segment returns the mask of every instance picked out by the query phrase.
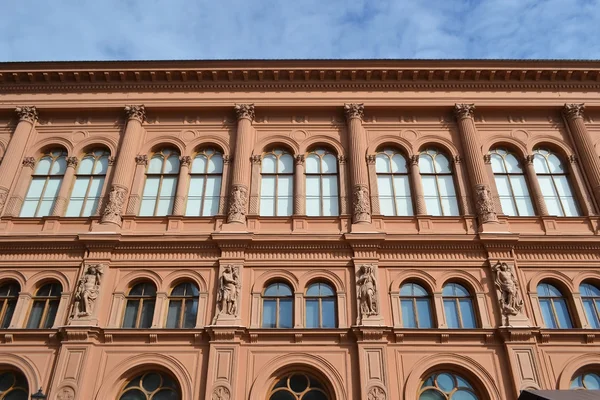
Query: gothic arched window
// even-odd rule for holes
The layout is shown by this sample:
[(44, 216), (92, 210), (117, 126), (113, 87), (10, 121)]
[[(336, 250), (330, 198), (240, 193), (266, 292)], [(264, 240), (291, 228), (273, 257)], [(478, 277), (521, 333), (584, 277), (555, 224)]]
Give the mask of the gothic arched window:
[(165, 148), (153, 155), (149, 162), (146, 174), (146, 179), (139, 216), (165, 216), (171, 214), (173, 206), (176, 190), (180, 165), (179, 155), (174, 149)]
[(61, 149), (53, 149), (41, 157), (36, 166), (20, 213), (20, 217), (41, 217), (50, 215), (60, 188), (67, 166), (67, 153)]
[(306, 156), (305, 172), (306, 178), (306, 212), (308, 216), (339, 216), (338, 168), (338, 161), (336, 155), (324, 149), (315, 149)]
[(166, 327), (169, 328), (194, 328), (196, 325), (196, 319), (198, 311), (199, 291), (196, 284), (189, 282), (185, 282), (179, 284), (173, 288), (169, 297), (169, 303)]
[(452, 372), (441, 372), (430, 375), (424, 382), (419, 390), (418, 395), (418, 400), (477, 400), (479, 399), (473, 386), (464, 378)]
[(194, 158), (191, 166), (190, 175), (191, 175), (186, 208), (185, 216), (213, 216), (218, 214), (224, 161), (222, 154), (218, 151), (210, 148), (206, 148), (198, 153)]
[(121, 391), (118, 398), (120, 400), (181, 400), (181, 395), (179, 386), (175, 380), (166, 374), (152, 371), (141, 374), (130, 380), (127, 384)]
[(510, 216), (531, 216), (535, 215), (524, 172), (516, 156), (503, 148), (496, 148), (490, 152), (491, 163), (503, 213)]
[(427, 214), (435, 216), (459, 216), (459, 211), (452, 170), (448, 157), (436, 149), (430, 148), (422, 151), (419, 156), (419, 167), (426, 206)]
[(65, 216), (70, 217), (88, 217), (95, 213), (99, 203), (104, 184), (109, 162), (110, 152), (101, 149), (92, 151), (85, 155), (79, 164), (75, 181)]
[(560, 158), (554, 153), (547, 149), (542, 148), (534, 150), (534, 167), (544, 199), (549, 214), (557, 216), (576, 216), (580, 215), (578, 208), (569, 179), (568, 172), (565, 168)]
[(293, 212), (293, 194), (294, 160), (292, 156), (284, 150), (280, 149), (274, 149), (263, 156), (261, 163), (260, 216), (290, 216)]
[(388, 216), (413, 216), (413, 211), (410, 183), (406, 159), (401, 153), (394, 149), (386, 148), (379, 151), (376, 157), (376, 170), (381, 214)]

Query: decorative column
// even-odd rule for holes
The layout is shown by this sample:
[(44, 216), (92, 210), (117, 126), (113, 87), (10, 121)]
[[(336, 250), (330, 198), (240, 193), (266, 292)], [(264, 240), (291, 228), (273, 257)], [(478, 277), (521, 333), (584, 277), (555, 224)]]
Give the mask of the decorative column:
[(497, 214), (495, 210), (491, 191), (482, 154), (473, 117), (475, 108), (474, 104), (455, 104), (454, 110), (463, 146), (465, 159), (467, 164), (467, 169), (469, 172), (472, 189), (472, 194), (475, 201), (475, 206), (480, 225), (487, 223), (498, 223)]
[(294, 209), (293, 211), (294, 215), (306, 215), (306, 210), (305, 175), (305, 155), (297, 155), (295, 159), (294, 184)]
[(12, 195), (7, 205), (5, 214), (10, 216), (17, 217), (19, 214), (25, 197), (27, 192), (36, 163), (36, 159), (33, 157), (24, 157), (22, 161), (22, 168), (19, 174), (18, 180)]
[(585, 125), (583, 117), (585, 104), (565, 104), (563, 110), (563, 114), (568, 126), (582, 162), (582, 165), (586, 165), (585, 172), (590, 183), (596, 203), (600, 205), (600, 159), (594, 149), (594, 145), (591, 137)]
[(260, 202), (260, 190), (259, 190), (261, 182), (261, 171), (262, 155), (258, 154), (251, 156), (251, 180), (249, 202), (248, 211), (248, 215), (253, 215), (255, 216), (259, 214)]
[(63, 177), (59, 191), (51, 213), (52, 216), (60, 217), (64, 215), (65, 209), (70, 197), (69, 194), (71, 190), (74, 176), (79, 161), (77, 157), (67, 157), (67, 168)]
[(9, 190), (16, 175), (25, 150), (25, 148), (31, 132), (38, 118), (38, 114), (35, 107), (24, 106), (22, 107), (17, 107), (15, 111), (19, 117), (19, 121), (6, 149), (0, 168), (0, 215), (1, 215), (7, 200)]
[(186, 199), (189, 187), (190, 180), (189, 171), (190, 166), (192, 162), (192, 158), (189, 156), (182, 156), (180, 159), (180, 168), (179, 177), (173, 209), (173, 216), (183, 216), (185, 212)]
[(413, 191), (415, 210), (416, 215), (419, 216), (427, 215), (426, 206), (424, 197), (424, 193), (420, 176), (419, 163), (419, 157), (418, 153), (417, 155), (412, 155), (409, 160), (410, 166), (410, 177)]
[(503, 214), (501, 203), (498, 190), (496, 185), (494, 173), (492, 168), (491, 159), (491, 155), (487, 153), (484, 157), (484, 161), (486, 169), (486, 173), (487, 173), (490, 184), (490, 189), (492, 193), (492, 197), (494, 204), (495, 209), (498, 214)]
[(372, 214), (375, 215), (379, 215), (381, 214), (377, 181), (376, 160), (377, 156), (376, 154), (372, 154), (366, 156), (367, 164), (367, 168), (369, 179), (369, 184), (371, 189), (370, 194), (370, 199)]
[(134, 158), (137, 150), (140, 135), (143, 131), (142, 124), (145, 119), (145, 107), (142, 105), (132, 105), (124, 107), (128, 119), (118, 157), (116, 163), (107, 205), (104, 209), (101, 222), (103, 224), (109, 223), (121, 226), (122, 220), (121, 218), (127, 197), (132, 178)]
[(218, 214), (223, 216), (226, 212), (227, 202), (227, 190), (229, 186), (229, 178), (230, 174), (229, 173), (231, 162), (233, 161), (233, 157), (229, 155), (223, 155), (223, 167), (222, 180), (220, 192), (219, 205), (219, 209)]
[(367, 139), (362, 124), (362, 120), (364, 112), (364, 104), (345, 104), (344, 109), (346, 116), (348, 132), (350, 156), (351, 184), (353, 200), (353, 216), (352, 221), (356, 224), (371, 223), (371, 212), (368, 179), (368, 174), (366, 162)]
[(538, 215), (543, 216), (547, 216), (549, 215), (541, 189), (536, 174), (533, 163), (534, 159), (534, 155), (527, 155), (524, 160), (525, 172), (527, 176), (527, 179), (531, 192), (532, 199), (535, 205)]
[(253, 137), (252, 126), (252, 122), (254, 118), (254, 104), (238, 104), (234, 107), (238, 120), (235, 150), (236, 154), (233, 165), (232, 182), (229, 205), (228, 218), (227, 223), (245, 224), (248, 205), (249, 188), (251, 175), (250, 166), (250, 158), (252, 150), (252, 141)]
[[(102, 211), (107, 203), (107, 186), (105, 183), (102, 188), (99, 202), (94, 212), (93, 216), (100, 216)], [(108, 165), (105, 177), (105, 182), (109, 182), (112, 176), (112, 172), (115, 161), (115, 157), (111, 156), (108, 160)]]
[(125, 213), (127, 215), (138, 215), (142, 198), (145, 174), (149, 160), (147, 154), (135, 156), (135, 161), (136, 165), (133, 177), (133, 181), (131, 185), (130, 194)]

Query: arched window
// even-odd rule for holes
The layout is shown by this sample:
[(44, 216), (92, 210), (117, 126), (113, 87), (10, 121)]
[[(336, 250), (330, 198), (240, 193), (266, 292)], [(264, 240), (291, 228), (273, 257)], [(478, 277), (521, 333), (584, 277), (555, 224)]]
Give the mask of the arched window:
[(146, 174), (146, 179), (142, 200), (139, 216), (165, 216), (171, 214), (177, 185), (180, 164), (179, 155), (175, 150), (167, 148), (154, 154), (150, 160)]
[(573, 328), (566, 300), (561, 292), (554, 286), (548, 283), (540, 283), (537, 287), (538, 297), (544, 322), (546, 328), (558, 329)]
[(292, 291), (288, 285), (284, 283), (273, 283), (266, 288), (263, 295), (263, 319), (262, 328), (293, 328), (293, 296)]
[(339, 215), (339, 203), (337, 167), (337, 157), (326, 149), (317, 149), (310, 152), (306, 157), (306, 164), (305, 168), (306, 180), (306, 212), (308, 216), (335, 216)]
[(376, 169), (379, 195), (380, 209), (382, 214), (388, 216), (413, 216), (413, 209), (411, 197), (411, 191), (406, 159), (401, 153), (394, 149), (386, 148), (378, 152), (376, 159)]
[(127, 296), (126, 308), (122, 328), (138, 328), (142, 329), (151, 327), (153, 318), (156, 298), (156, 288), (154, 284), (149, 282), (141, 282), (132, 287)]
[(422, 151), (419, 156), (419, 167), (422, 183), (427, 212), (429, 215), (438, 216), (458, 216), (459, 212), (457, 199), (451, 166), (448, 157), (436, 149), (430, 148)]
[(290, 216), (293, 212), (293, 184), (294, 162), (293, 157), (287, 152), (281, 149), (274, 149), (263, 156), (261, 164), (260, 214), (262, 216)]
[(78, 167), (77, 174), (66, 213), (66, 217), (88, 217), (95, 213), (99, 203), (108, 167), (110, 152), (99, 149), (91, 152), (85, 155)]
[(194, 158), (191, 168), (190, 174), (191, 176), (185, 215), (190, 216), (213, 216), (218, 214), (223, 170), (223, 156), (218, 150), (207, 148), (198, 153)]
[(550, 215), (561, 216), (580, 216), (578, 208), (569, 180), (568, 173), (559, 157), (554, 153), (547, 149), (542, 148), (534, 150), (534, 167), (546, 205), (548, 211)]
[(468, 290), (459, 284), (455, 283), (448, 283), (443, 287), (442, 296), (443, 296), (444, 308), (448, 328), (463, 329), (476, 328), (476, 321), (472, 297)]
[(63, 149), (53, 149), (47, 153), (39, 160), (33, 173), (32, 179), (21, 209), (20, 217), (41, 217), (50, 215), (61, 185), (63, 177), (66, 171), (67, 164), (66, 160), (67, 154)]
[(496, 148), (490, 152), (491, 163), (503, 213), (510, 216), (531, 216), (535, 215), (523, 169), (516, 156), (503, 148)]
[(429, 293), (421, 286), (415, 283), (404, 283), (400, 289), (400, 301), (403, 327), (408, 328), (432, 328), (431, 304)]
[(460, 376), (451, 372), (441, 372), (430, 375), (424, 382), (419, 390), (418, 395), (418, 400), (477, 400), (479, 399), (474, 388), (467, 380)]
[(580, 286), (580, 291), (582, 298), (584, 306), (586, 317), (590, 326), (595, 329), (600, 329), (600, 289), (593, 285), (588, 283), (582, 283)]
[(277, 380), (269, 392), (267, 399), (270, 400), (328, 400), (332, 399), (325, 387), (321, 382), (312, 376), (302, 373), (293, 373)]
[(62, 285), (56, 281), (52, 283), (48, 283), (39, 288), (32, 300), (32, 304), (27, 324), (27, 329), (48, 329), (53, 327), (59, 305), (62, 291)]
[(0, 286), (0, 329), (5, 329), (9, 327), (16, 305), (18, 297), (20, 291), (20, 287), (18, 283), (13, 281), (11, 282), (6, 282)]
[(15, 371), (2, 371), (0, 374), (0, 400), (29, 400), (28, 382), (22, 373)]
[(314, 283), (309, 286), (306, 292), (306, 328), (335, 328), (337, 323), (336, 312), (336, 301), (335, 292), (332, 287), (324, 283)]
[(147, 372), (137, 376), (133, 379), (129, 381), (125, 387), (121, 391), (118, 398), (120, 400), (181, 400), (181, 394), (179, 386), (174, 379), (164, 373), (154, 372)]
[(169, 297), (169, 305), (166, 328), (194, 328), (196, 325), (196, 319), (198, 310), (199, 292), (197, 285), (189, 282), (183, 282), (174, 287)]
[(571, 382), (570, 389), (585, 390), (600, 390), (600, 374), (596, 372), (585, 372), (577, 375)]

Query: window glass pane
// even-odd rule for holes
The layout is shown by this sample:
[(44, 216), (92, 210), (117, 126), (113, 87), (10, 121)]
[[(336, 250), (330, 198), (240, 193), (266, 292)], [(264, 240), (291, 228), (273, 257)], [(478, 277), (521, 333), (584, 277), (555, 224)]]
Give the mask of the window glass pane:
[(326, 216), (338, 216), (339, 212), (338, 208), (339, 200), (337, 197), (325, 197), (323, 200), (323, 215)]
[(507, 165), (507, 169), (509, 173), (521, 173), (523, 172), (521, 168), (518, 160), (515, 155), (511, 154), (507, 154), (505, 157), (506, 165)]
[(279, 328), (292, 328), (293, 324), (292, 320), (293, 318), (292, 304), (293, 304), (291, 299), (280, 299), (279, 304)]
[(547, 173), (551, 172), (550, 171), (546, 162), (546, 159), (542, 156), (538, 154), (535, 154), (533, 163), (534, 165), (534, 169), (537, 174)]
[(378, 154), (376, 157), (376, 172), (379, 173), (389, 173), (391, 172), (390, 161), (389, 157), (387, 155), (383, 154)]
[(593, 373), (588, 373), (584, 375), (583, 379), (584, 385), (587, 390), (599, 390), (600, 388), (600, 378), (597, 374)]
[(428, 215), (437, 216), (441, 216), (442, 214), (441, 205), (439, 199), (436, 197), (425, 197), (426, 210)]
[(566, 302), (564, 299), (558, 299), (554, 300), (554, 304), (558, 320), (559, 327), (564, 329), (567, 328), (572, 328), (572, 326)]
[(395, 154), (392, 158), (392, 172), (397, 173), (407, 173), (407, 165), (406, 160), (403, 156), (399, 154)]
[(463, 328), (467, 329), (470, 328), (475, 328), (476, 326), (475, 316), (472, 303), (470, 299), (460, 299), (459, 301), (462, 320)]
[(426, 198), (429, 197), (433, 197), (437, 198), (438, 194), (438, 190), (435, 176), (431, 176), (423, 175), (421, 176), (424, 195)]
[(9, 327), (16, 305), (16, 300), (8, 300), (7, 303), (4, 319), (0, 322), (0, 327), (1, 329), (5, 329)]
[(513, 201), (512, 197), (501, 197), (500, 200), (503, 213), (509, 216), (517, 216), (518, 214), (517, 210)]
[(269, 300), (265, 299), (263, 302), (263, 321), (262, 328), (276, 328), (276, 300)]
[(455, 300), (444, 300), (444, 309), (448, 328), (455, 329), (460, 327), (458, 319), (458, 313)]
[(202, 154), (198, 154), (194, 159), (191, 169), (191, 173), (205, 173), (206, 171), (207, 165), (207, 161), (206, 156)]
[(338, 194), (337, 183), (337, 176), (323, 176), (322, 179), (323, 192), (323, 196), (335, 196)]
[(594, 300), (592, 299), (584, 299), (583, 301), (586, 315), (588, 323), (589, 323), (592, 328), (596, 329), (600, 328), (600, 322), (594, 306)]
[(158, 216), (165, 216), (171, 214), (173, 205), (174, 199), (173, 197), (161, 197), (159, 200), (158, 207), (157, 207), (155, 215)]
[(37, 217), (41, 217), (50, 215), (54, 203), (54, 199), (49, 199), (51, 200), (44, 200), (40, 202), (38, 210), (35, 216)]
[(170, 300), (169, 304), (166, 328), (179, 328), (179, 323), (181, 314), (182, 300)]
[(150, 328), (152, 324), (152, 322), (154, 311), (155, 301), (153, 300), (144, 300), (142, 308), (142, 314), (140, 320), (140, 328)]
[(36, 200), (30, 201), (32, 200), (26, 200), (23, 204), (22, 209), (21, 207), (20, 217), (34, 217), (36, 209), (37, 209), (38, 201)]
[(335, 301), (332, 297), (328, 299), (322, 299), (322, 328), (336, 328), (336, 318)]
[(417, 328), (416, 320), (413, 308), (413, 303), (412, 299), (401, 299), (401, 307), (402, 319), (403, 327), (408, 328)]
[(143, 199), (141, 203), (139, 214), (141, 216), (153, 216), (156, 202), (157, 201), (153, 198), (149, 199)]
[(46, 178), (44, 177), (34, 177), (31, 182), (26, 196), (27, 199), (39, 199), (41, 196), (44, 187), (46, 182)]
[(198, 298), (190, 299), (185, 301), (186, 305), (185, 309), (184, 322), (184, 328), (189, 329), (194, 328), (196, 325), (197, 314), (198, 308)]
[(320, 171), (320, 158), (313, 154), (311, 154), (306, 157), (305, 162), (305, 168), (306, 173), (319, 173)]
[(220, 197), (221, 185), (221, 176), (209, 176), (207, 179), (206, 187), (206, 191), (205, 195), (208, 197)]
[(284, 154), (280, 156), (278, 164), (278, 172), (281, 173), (290, 173), (290, 174), (294, 172), (294, 161), (292, 156), (288, 154)]
[(290, 196), (286, 197), (279, 197), (277, 200), (277, 216), (291, 216), (293, 212), (293, 205), (292, 198), (293, 197)]
[(394, 181), (394, 185), (395, 193), (397, 197), (410, 197), (410, 184), (409, 177), (405, 175), (406, 176), (394, 176), (393, 181)]
[(599, 297), (600, 295), (600, 289), (593, 285), (588, 283), (584, 283), (580, 285), (580, 291), (583, 296), (592, 296)]
[(319, 216), (321, 215), (320, 206), (320, 199), (318, 198), (307, 198), (306, 201), (306, 212), (307, 216)]
[(451, 171), (449, 161), (447, 157), (445, 155), (441, 154), (437, 154), (434, 159), (435, 172), (440, 173), (450, 173)]
[(216, 153), (209, 159), (208, 166), (208, 173), (213, 173), (218, 174), (222, 173), (223, 169), (223, 158), (221, 154)]
[(544, 196), (544, 199), (549, 215), (558, 216), (564, 216), (559, 200), (555, 197), (548, 197)]
[(123, 324), (123, 328), (136, 328), (136, 320), (139, 307), (139, 300), (128, 300), (127, 302)]
[(554, 154), (550, 154), (547, 158), (548, 163), (550, 167), (550, 172), (554, 174), (555, 173), (564, 173), (564, 170), (561, 162), (559, 158)]
[(48, 199), (52, 199), (56, 197), (58, 193), (62, 181), (62, 177), (51, 177), (53, 178), (49, 178), (47, 182), (45, 191), (43, 195), (43, 198)]
[(539, 301), (545, 326), (547, 328), (554, 329), (558, 328), (557, 327), (554, 317), (554, 314), (551, 307), (550, 300), (546, 299), (540, 299)]
[(176, 191), (177, 181), (177, 176), (165, 176), (162, 183), (160, 193), (161, 197), (166, 196), (174, 196)]
[(261, 163), (262, 171), (262, 173), (276, 173), (276, 159), (275, 155), (271, 154), (267, 154), (269, 155), (264, 156)]
[(393, 193), (392, 184), (392, 177), (389, 175), (378, 175), (377, 178), (379, 195), (383, 197), (391, 197)]
[(506, 172), (505, 167), (503, 160), (501, 156), (497, 154), (491, 154), (490, 159), (491, 159), (492, 171), (495, 173), (504, 173)]
[(152, 174), (158, 174), (162, 172), (163, 159), (162, 155), (155, 155), (150, 160), (148, 168), (147, 173)]
[(172, 156), (168, 157), (165, 163), (164, 172), (167, 173), (176, 173), (179, 171), (179, 167), (180, 163), (179, 158), (176, 154), (175, 156)]
[(337, 171), (337, 159), (334, 155), (330, 154), (327, 154), (323, 157), (322, 162), (322, 173), (336, 173)]
[(280, 196), (292, 196), (293, 194), (293, 176), (278, 176), (277, 194)]
[(419, 323), (419, 328), (432, 328), (432, 322), (430, 310), (429, 299), (425, 298), (416, 299), (417, 310)]
[(517, 198), (517, 201), (516, 199), (518, 209), (521, 216), (534, 216), (535, 212), (530, 197), (525, 197), (527, 198)]
[(580, 215), (574, 198), (572, 197), (566, 197), (561, 199), (564, 210), (565, 217), (566, 216), (578, 216)]
[(512, 175), (510, 178), (510, 182), (512, 186), (513, 192), (515, 196), (525, 196), (529, 197), (529, 193), (525, 177), (522, 175)]
[(497, 188), (499, 196), (512, 196), (512, 191), (510, 187), (509, 178), (508, 176), (504, 175), (495, 175), (495, 181)]
[(428, 296), (428, 294), (426, 290), (422, 287), (421, 286), (416, 284), (412, 284), (412, 286), (413, 294), (416, 296)]
[(275, 216), (275, 200), (274, 198), (264, 197), (261, 196), (260, 207), (260, 215), (263, 216)]
[(455, 192), (453, 178), (451, 175), (445, 175), (443, 176), (438, 176), (438, 184), (441, 196), (455, 196)]
[(572, 197), (572, 192), (568, 181), (566, 176), (556, 176), (555, 175), (554, 180), (558, 193), (561, 197), (566, 196), (570, 197), (571, 195)]
[(94, 165), (94, 158), (92, 157), (86, 157), (79, 163), (79, 167), (77, 173), (81, 175), (91, 175)]
[(402, 198), (396, 198), (396, 201), (397, 215), (402, 216), (412, 216), (413, 214), (413, 210), (412, 201), (410, 197), (406, 197)]
[(62, 156), (58, 158), (57, 158), (52, 165), (50, 172), (50, 175), (64, 175), (67, 165), (66, 161), (66, 157)]
[(421, 154), (419, 157), (419, 169), (422, 174), (425, 173), (434, 173), (433, 160), (430, 155)]
[(144, 189), (143, 194), (144, 197), (152, 196), (153, 197), (157, 195), (160, 182), (160, 177), (156, 176), (148, 176), (146, 180)]
[(446, 216), (458, 216), (459, 214), (459, 210), (457, 201), (456, 197), (443, 197), (441, 200), (443, 210), (443, 214)]
[(38, 329), (40, 326), (41, 320), (43, 313), (45, 305), (45, 301), (34, 301), (31, 310), (27, 326), (28, 329)]
[(553, 181), (551, 176), (542, 176), (538, 175), (538, 179), (542, 193), (544, 197), (553, 197), (557, 196), (557, 194), (554, 187)]
[(52, 161), (50, 157), (43, 157), (43, 158), (39, 160), (36, 166), (34, 173), (36, 175), (48, 175), (49, 171)]
[(83, 199), (75, 199), (71, 198), (68, 204), (68, 206), (65, 215), (67, 217), (79, 217), (84, 203)]
[(319, 328), (319, 301), (316, 299), (307, 299), (306, 302), (306, 328)]
[(320, 196), (321, 191), (320, 186), (320, 177), (318, 176), (307, 176), (306, 179), (306, 193), (307, 197), (311, 197), (315, 196), (316, 197)]
[(109, 158), (108, 156), (102, 156), (96, 163), (93, 173), (99, 175), (105, 175), (107, 171), (108, 168)]
[(54, 324), (55, 319), (58, 309), (59, 304), (59, 300), (52, 300), (48, 302), (48, 308), (46, 314), (45, 321), (43, 321), (43, 325), (42, 328), (47, 329), (51, 328)]
[(202, 195), (204, 190), (204, 185), (205, 177), (203, 176), (192, 176), (190, 180), (189, 188), (188, 193), (188, 199), (191, 198), (196, 199), (201, 198)]

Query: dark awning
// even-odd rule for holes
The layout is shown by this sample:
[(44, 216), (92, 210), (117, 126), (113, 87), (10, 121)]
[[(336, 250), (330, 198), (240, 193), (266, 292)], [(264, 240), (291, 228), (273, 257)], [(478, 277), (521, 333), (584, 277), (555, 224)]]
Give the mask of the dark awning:
[(517, 400), (596, 400), (600, 399), (600, 390), (523, 390)]

